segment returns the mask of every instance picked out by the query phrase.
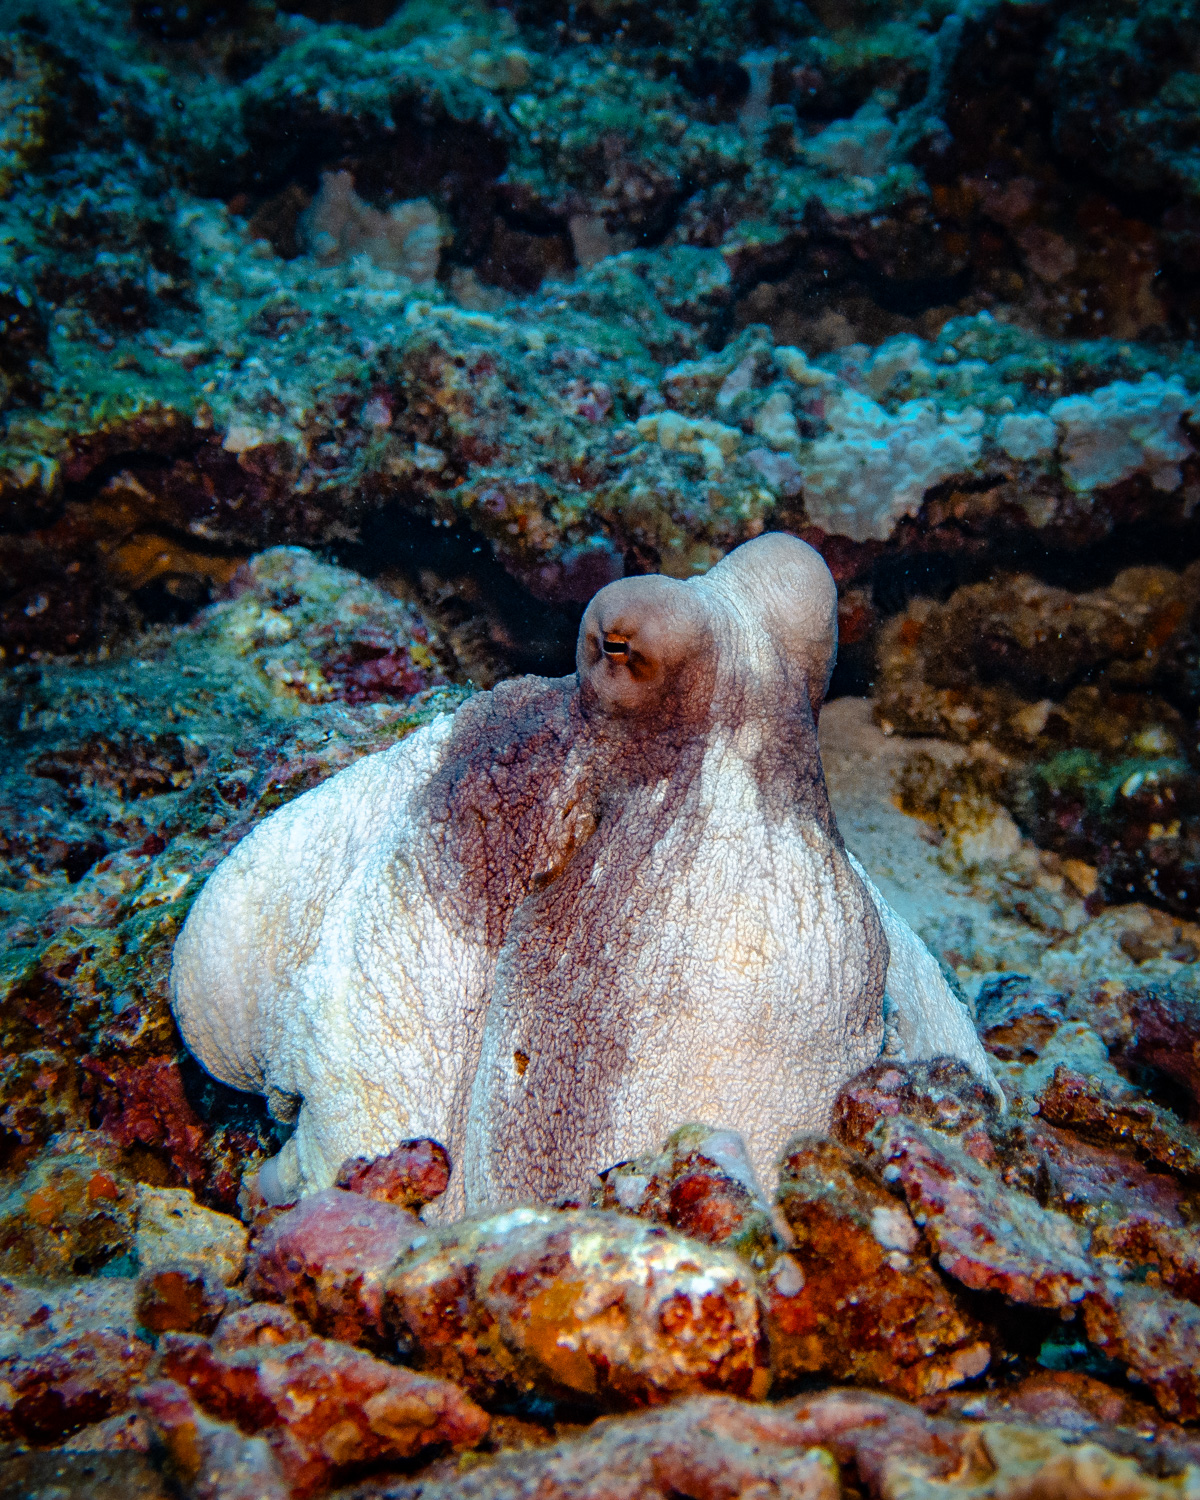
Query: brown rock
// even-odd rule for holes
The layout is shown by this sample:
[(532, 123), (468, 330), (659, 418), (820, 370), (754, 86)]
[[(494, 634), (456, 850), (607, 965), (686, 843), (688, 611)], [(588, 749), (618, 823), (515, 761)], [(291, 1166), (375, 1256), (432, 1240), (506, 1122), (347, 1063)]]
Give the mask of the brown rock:
[(1087, 1336), (1104, 1354), (1125, 1364), (1144, 1381), (1163, 1410), (1188, 1422), (1200, 1416), (1200, 1307), (1150, 1287), (1110, 1283), (1086, 1299), (1084, 1309)]
[(1144, 1160), (1200, 1182), (1200, 1138), (1169, 1112), (1120, 1079), (1089, 1077), (1060, 1064), (1038, 1098), (1041, 1116), (1049, 1123), (1069, 1128), (1086, 1139), (1125, 1150)]
[(38, 1443), (53, 1443), (128, 1406), (132, 1389), (139, 1383), (153, 1356), (149, 1345), (118, 1331), (98, 1329), (72, 1335), (27, 1355), (9, 1354), (0, 1359), (0, 1436)]
[(942, 1269), (974, 1290), (998, 1291), (1016, 1302), (1068, 1311), (1100, 1283), (1096, 1268), (1086, 1257), (1074, 1225), (1065, 1215), (1041, 1208), (1033, 1197), (1007, 1187), (997, 1173), (969, 1156), (958, 1142), (904, 1119), (895, 1119), (882, 1126), (876, 1148), (884, 1180), (900, 1184), (915, 1222), (921, 1225)]
[(812, 1373), (879, 1386), (907, 1396), (926, 1395), (981, 1373), (990, 1360), (990, 1348), (978, 1324), (964, 1311), (930, 1259), (929, 1249), (904, 1205), (878, 1182), (860, 1157), (835, 1141), (815, 1137), (798, 1139), (789, 1146), (781, 1167), (779, 1205), (795, 1237), (794, 1249), (777, 1264), (767, 1283), (767, 1328), (776, 1378)]
[(160, 1374), (186, 1388), (197, 1405), (210, 1417), (235, 1424), (243, 1433), (262, 1433), (297, 1500), (321, 1493), (337, 1476), (369, 1463), (410, 1458), (433, 1445), (473, 1448), (487, 1432), (488, 1417), (454, 1385), (379, 1361), (364, 1351), (315, 1337), (293, 1344), (255, 1346), (220, 1352), (200, 1337), (176, 1334), (165, 1337), (160, 1358)]
[(1200, 1242), (1194, 1228), (1177, 1227), (1158, 1218), (1138, 1215), (1099, 1224), (1092, 1235), (1091, 1250), (1093, 1255), (1116, 1261), (1118, 1274), (1128, 1276), (1135, 1267), (1150, 1267), (1157, 1283), (1177, 1296), (1200, 1304)]
[(397, 1265), (387, 1283), (387, 1315), (421, 1367), (460, 1382), (480, 1399), (526, 1392), (593, 1407), (614, 1408), (647, 1404), (706, 1389), (763, 1395), (768, 1381), (755, 1292), (749, 1271), (736, 1257), (627, 1216), (586, 1210), (560, 1211), (530, 1207), (459, 1224), (430, 1236)]
[(282, 1344), (301, 1342), (311, 1336), (312, 1328), (295, 1315), (289, 1308), (277, 1304), (255, 1303), (247, 1307), (237, 1308), (226, 1313), (218, 1324), (212, 1340), (213, 1346), (219, 1353), (229, 1353), (244, 1348), (277, 1346)]
[(773, 1406), (753, 1405), (721, 1395), (688, 1399), (656, 1411), (598, 1421), (577, 1436), (547, 1446), (502, 1455), (463, 1474), (431, 1482), (394, 1481), (365, 1492), (383, 1500), (533, 1500), (537, 1497), (573, 1500), (732, 1500), (738, 1496), (803, 1500), (836, 1500), (840, 1492), (836, 1466), (829, 1454), (811, 1443)]
[(0, 1437), (40, 1443), (57, 1442), (82, 1428), (130, 1409), (130, 1391), (141, 1379), (153, 1355), (150, 1346), (136, 1337), (135, 1286), (129, 1280), (101, 1278), (43, 1290), (0, 1281)]
[(618, 1164), (601, 1173), (591, 1196), (592, 1208), (622, 1211), (658, 1222), (704, 1243), (724, 1246), (748, 1259), (757, 1269), (770, 1264), (780, 1247), (773, 1232), (769, 1211), (739, 1135), (702, 1125), (684, 1125), (670, 1136), (660, 1152)]
[(952, 1059), (938, 1059), (908, 1064), (882, 1060), (863, 1070), (845, 1086), (834, 1103), (831, 1133), (851, 1150), (864, 1151), (871, 1133), (882, 1119), (905, 1117), (961, 1138), (965, 1149), (980, 1160), (989, 1161), (995, 1157), (987, 1134), (998, 1118), (994, 1097), (964, 1064)]
[[(1152, 1454), (1143, 1463), (1121, 1450), (1137, 1437), (1127, 1429), (1099, 1428), (1085, 1435), (1002, 1421), (949, 1421), (932, 1418), (902, 1401), (870, 1393), (842, 1389), (772, 1405), (749, 1405), (724, 1397), (697, 1397), (662, 1410), (598, 1422), (579, 1436), (539, 1449), (502, 1455), (467, 1472), (434, 1480), (392, 1480), (363, 1486), (356, 1494), (363, 1500), (661, 1500), (731, 1500), (735, 1496), (790, 1497), (802, 1500), (845, 1493), (889, 1500), (1181, 1500), (1196, 1477), (1195, 1469), (1161, 1479)], [(828, 1454), (840, 1464), (845, 1488), (840, 1490)]]
[(253, 1244), (245, 1283), (252, 1296), (284, 1302), (320, 1333), (350, 1342), (385, 1347), (389, 1341), (383, 1318), (383, 1283), (392, 1265), (424, 1227), (414, 1215), (394, 1205), (335, 1188), (321, 1191), (267, 1222)]
[(342, 1165), (335, 1183), (337, 1188), (393, 1204), (415, 1213), (444, 1193), (449, 1182), (451, 1167), (449, 1155), (441, 1143), (427, 1138), (402, 1141), (390, 1152), (376, 1158), (354, 1157)]
[(228, 1293), (220, 1280), (210, 1272), (187, 1265), (169, 1266), (142, 1272), (138, 1279), (138, 1319), (141, 1326), (154, 1333), (173, 1331), (208, 1333), (215, 1327), (228, 1301)]
[(114, 1259), (133, 1251), (137, 1206), (137, 1190), (119, 1170), (116, 1154), (103, 1138), (80, 1132), (55, 1137), (0, 1206), (0, 1273), (11, 1275), (31, 1274), (48, 1280), (91, 1274)]
[(167, 1456), (170, 1465), (190, 1500), (291, 1500), (292, 1493), (267, 1442), (260, 1436), (247, 1436), (231, 1424), (212, 1420), (201, 1412), (185, 1388), (169, 1380), (158, 1380), (138, 1391), (139, 1405)]

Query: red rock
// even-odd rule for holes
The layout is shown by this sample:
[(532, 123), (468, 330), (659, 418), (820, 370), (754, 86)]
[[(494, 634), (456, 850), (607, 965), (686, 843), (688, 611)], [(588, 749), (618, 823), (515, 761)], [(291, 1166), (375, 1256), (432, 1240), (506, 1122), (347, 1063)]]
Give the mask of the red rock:
[(203, 1183), (210, 1169), (204, 1150), (208, 1130), (186, 1095), (178, 1054), (155, 1057), (131, 1066), (123, 1062), (121, 1052), (104, 1058), (88, 1057), (83, 1064), (100, 1085), (100, 1124), (105, 1133), (124, 1148), (151, 1147), (169, 1159), (179, 1182), (190, 1186)]
[(98, 1329), (69, 1336), (27, 1355), (9, 1354), (0, 1359), (0, 1437), (24, 1439), (36, 1443), (55, 1443), (81, 1428), (128, 1408), (131, 1393), (148, 1368), (153, 1353), (148, 1344), (117, 1331)]
[(442, 1144), (427, 1138), (403, 1141), (390, 1152), (376, 1158), (355, 1157), (343, 1163), (334, 1186), (417, 1212), (443, 1194), (450, 1179), (451, 1165), (449, 1156)]
[(1168, 984), (1130, 987), (1114, 981), (1097, 986), (1075, 1002), (1104, 1040), (1113, 1061), (1122, 1069), (1151, 1067), (1183, 1087), (1191, 1097), (1193, 1113), (1200, 1114), (1200, 1005), (1194, 995)]
[(531, 1393), (572, 1404), (612, 1409), (647, 1404), (706, 1389), (763, 1394), (769, 1380), (752, 1275), (739, 1258), (623, 1214), (529, 1207), (433, 1232), (396, 1266), (387, 1283), (387, 1315), (421, 1367), (460, 1382), (481, 1400)]
[(812, 1136), (791, 1142), (781, 1165), (779, 1206), (794, 1235), (794, 1248), (778, 1262), (766, 1282), (767, 1326), (774, 1373), (780, 1380), (811, 1373), (878, 1386), (909, 1396), (928, 1394), (982, 1373), (991, 1359), (989, 1345), (979, 1324), (966, 1312), (931, 1262), (929, 1249), (905, 1207), (874, 1178), (863, 1159), (835, 1141)]
[(261, 1437), (247, 1436), (231, 1424), (215, 1421), (204, 1415), (184, 1388), (169, 1380), (158, 1380), (138, 1391), (139, 1406), (163, 1446), (174, 1471), (185, 1487), (189, 1500), (291, 1500), (292, 1493), (267, 1442)]
[(473, 1448), (487, 1433), (488, 1416), (455, 1386), (381, 1361), (364, 1351), (315, 1337), (293, 1344), (254, 1346), (220, 1352), (201, 1338), (179, 1334), (165, 1336), (160, 1359), (160, 1374), (184, 1387), (209, 1417), (235, 1424), (244, 1433), (261, 1433), (266, 1439), (297, 1500), (320, 1494), (334, 1479), (366, 1464), (410, 1458), (427, 1448), (445, 1443), (457, 1448)]
[(141, 1326), (154, 1333), (173, 1331), (208, 1333), (215, 1327), (228, 1301), (228, 1292), (220, 1280), (210, 1272), (185, 1265), (176, 1267), (166, 1266), (142, 1273), (138, 1280), (138, 1319)]
[[(1013, 1125), (1007, 1136), (1003, 1177), (1012, 1186), (1019, 1181), (1049, 1206), (1091, 1225), (1110, 1217), (1147, 1216), (1168, 1224), (1184, 1225), (1187, 1195), (1183, 1184), (1165, 1172), (1152, 1171), (1127, 1155), (1086, 1142), (1072, 1132), (1052, 1126), (1036, 1118)], [(1026, 1162), (1014, 1162), (1019, 1153)]]
[(424, 1228), (413, 1214), (391, 1204), (334, 1188), (315, 1194), (268, 1221), (252, 1245), (245, 1286), (252, 1296), (283, 1302), (321, 1333), (350, 1342), (386, 1348), (389, 1340), (383, 1317), (383, 1283), (394, 1262)]
[(1006, 1187), (998, 1174), (972, 1158), (952, 1139), (901, 1118), (887, 1122), (878, 1136), (877, 1152), (884, 1179), (900, 1184), (915, 1222), (921, 1226), (942, 1268), (968, 1288), (999, 1292), (1016, 1302), (1068, 1311), (1100, 1283), (1095, 1265), (1087, 1259), (1072, 1221), (1061, 1214), (1041, 1207), (1032, 1196)]

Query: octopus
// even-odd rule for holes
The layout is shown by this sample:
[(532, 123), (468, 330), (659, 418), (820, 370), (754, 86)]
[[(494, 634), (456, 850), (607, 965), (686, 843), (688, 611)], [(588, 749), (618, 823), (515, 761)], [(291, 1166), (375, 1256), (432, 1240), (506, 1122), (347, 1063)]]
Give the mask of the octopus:
[(582, 1197), (597, 1170), (655, 1148), (680, 1122), (699, 1121), (738, 1132), (760, 1182), (771, 1181), (784, 1143), (797, 1132), (826, 1130), (836, 1095), (849, 1078), (880, 1056), (959, 1058), (999, 1094), (969, 1014), (914, 931), (893, 912), (842, 841), (825, 787), (816, 728), (836, 654), (836, 586), (819, 553), (796, 538), (774, 532), (740, 545), (702, 578), (633, 577), (604, 586), (582, 616), (574, 675), (508, 679), (278, 809), (237, 845), (209, 877), (176, 943), (171, 979), (173, 1011), (186, 1044), (211, 1075), (236, 1088), (264, 1093), (272, 1113), (295, 1128), (259, 1178), (268, 1200), (284, 1201), (331, 1184), (345, 1158), (384, 1154), (405, 1138), (434, 1137), (457, 1165), (441, 1214)]

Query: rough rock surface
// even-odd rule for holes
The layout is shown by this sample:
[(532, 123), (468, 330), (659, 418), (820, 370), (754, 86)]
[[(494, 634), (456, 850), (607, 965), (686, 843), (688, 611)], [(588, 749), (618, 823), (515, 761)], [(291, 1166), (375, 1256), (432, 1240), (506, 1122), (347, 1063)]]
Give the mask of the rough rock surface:
[(744, 1262), (656, 1225), (608, 1212), (523, 1208), (490, 1218), (470, 1220), (431, 1235), (398, 1264), (385, 1285), (387, 1318), (423, 1369), (459, 1381), (480, 1398), (538, 1392), (589, 1410), (652, 1404), (703, 1389), (764, 1394), (768, 1381), (753, 1274)]
[[(293, 1496), (300, 1500), (322, 1493), (339, 1474), (382, 1461), (408, 1459), (430, 1446), (474, 1447), (488, 1430), (488, 1416), (453, 1385), (387, 1364), (362, 1351), (316, 1337), (288, 1344), (254, 1344), (238, 1349), (216, 1349), (201, 1338), (171, 1333), (162, 1340), (156, 1367), (161, 1378), (183, 1388), (202, 1411), (248, 1435), (263, 1435)], [(161, 1404), (150, 1413), (165, 1425)]]
[(321, 1333), (353, 1343), (387, 1344), (388, 1336), (383, 1305), (387, 1278), (395, 1261), (423, 1231), (420, 1222), (404, 1208), (332, 1187), (309, 1197), (265, 1223), (254, 1242), (246, 1279), (247, 1289), (256, 1297), (282, 1301)]
[(830, 1139), (801, 1138), (789, 1146), (781, 1173), (779, 1204), (795, 1242), (776, 1264), (766, 1284), (768, 1335), (776, 1378), (785, 1380), (810, 1373), (881, 1387), (906, 1396), (923, 1396), (983, 1373), (992, 1358), (986, 1334), (938, 1272), (928, 1244), (907, 1211), (854, 1152)]
[(427, 1139), (402, 1142), (392, 1151), (375, 1159), (355, 1158), (347, 1161), (338, 1173), (335, 1187), (393, 1204), (417, 1213), (444, 1193), (448, 1184), (452, 1168), (448, 1153), (439, 1142)]
[(664, 1411), (599, 1422), (585, 1436), (526, 1453), (504, 1455), (463, 1475), (432, 1482), (363, 1485), (357, 1495), (385, 1500), (414, 1500), (418, 1497), (510, 1500), (547, 1493), (600, 1497), (698, 1495), (703, 1497), (753, 1492), (820, 1497), (839, 1493), (829, 1456), (836, 1458), (848, 1493), (867, 1494), (874, 1500), (914, 1500), (941, 1494), (973, 1498), (1048, 1494), (1067, 1500), (1091, 1500), (1100, 1494), (1123, 1494), (1142, 1500), (1164, 1500), (1187, 1493), (1198, 1472), (1189, 1455), (1170, 1477), (1159, 1478), (1150, 1453), (1139, 1447), (1133, 1422), (1090, 1431), (1056, 1430), (1053, 1413), (1043, 1426), (1034, 1413), (1022, 1421), (955, 1422), (927, 1417), (920, 1409), (877, 1394), (837, 1391), (769, 1406), (748, 1406), (725, 1397), (695, 1398)]
[(670, 1136), (659, 1153), (621, 1163), (601, 1173), (590, 1197), (593, 1208), (622, 1211), (659, 1222), (706, 1244), (726, 1247), (747, 1259), (758, 1270), (771, 1263), (778, 1249), (769, 1210), (738, 1135), (694, 1124), (682, 1127)]

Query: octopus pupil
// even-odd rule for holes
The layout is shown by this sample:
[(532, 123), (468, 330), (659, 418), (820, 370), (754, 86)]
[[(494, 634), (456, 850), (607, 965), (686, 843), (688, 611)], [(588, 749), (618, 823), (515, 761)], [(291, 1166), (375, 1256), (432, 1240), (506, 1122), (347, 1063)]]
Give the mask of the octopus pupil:
[(602, 649), (607, 656), (615, 658), (626, 658), (629, 654), (629, 645), (627, 640), (617, 637), (605, 636), (602, 640)]

